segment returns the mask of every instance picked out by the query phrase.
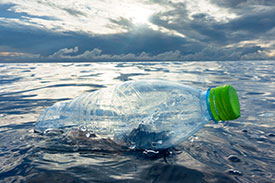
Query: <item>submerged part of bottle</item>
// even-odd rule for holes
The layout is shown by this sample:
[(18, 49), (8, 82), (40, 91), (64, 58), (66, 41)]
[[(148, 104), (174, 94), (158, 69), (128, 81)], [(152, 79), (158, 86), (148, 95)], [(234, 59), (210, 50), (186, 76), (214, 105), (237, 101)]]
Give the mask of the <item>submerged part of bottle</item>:
[(240, 108), (237, 94), (235, 90), (232, 86), (224, 86), (211, 89), (204, 91), (187, 86), (182, 84), (169, 81), (159, 80), (142, 80), (138, 81), (130, 81), (117, 85), (90, 93), (86, 93), (69, 102), (61, 103), (57, 103), (44, 111), (39, 117), (34, 130), (44, 133), (45, 131), (58, 129), (63, 130), (75, 127), (82, 127), (104, 138), (110, 138), (118, 143), (123, 143), (132, 148), (147, 149), (164, 149), (180, 143), (203, 127), (209, 120), (221, 121), (237, 119), (240, 115)]

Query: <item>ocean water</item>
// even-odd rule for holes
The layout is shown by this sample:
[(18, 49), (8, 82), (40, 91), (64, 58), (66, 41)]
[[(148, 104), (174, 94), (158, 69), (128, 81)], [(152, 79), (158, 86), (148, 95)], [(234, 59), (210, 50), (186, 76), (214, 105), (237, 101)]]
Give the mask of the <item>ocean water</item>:
[[(76, 63), (46, 63), (0, 64), (0, 182), (40, 182), (100, 182), (104, 183), (115, 182), (144, 183), (149, 182), (195, 183), (216, 182), (255, 182), (268, 183), (275, 182), (275, 66), (275, 61), (236, 61), (234, 62), (132, 62)], [(34, 126), (37, 118), (42, 111), (56, 102), (69, 100), (85, 92), (90, 92), (129, 80), (145, 79), (154, 78), (171, 80), (202, 89), (225, 84), (232, 84), (238, 92), (241, 106), (241, 117), (234, 121), (220, 123), (210, 122), (196, 134), (174, 148), (163, 151), (142, 151), (126, 150), (107, 140), (94, 140), (77, 131), (66, 134), (51, 134), (43, 136), (34, 132)]]

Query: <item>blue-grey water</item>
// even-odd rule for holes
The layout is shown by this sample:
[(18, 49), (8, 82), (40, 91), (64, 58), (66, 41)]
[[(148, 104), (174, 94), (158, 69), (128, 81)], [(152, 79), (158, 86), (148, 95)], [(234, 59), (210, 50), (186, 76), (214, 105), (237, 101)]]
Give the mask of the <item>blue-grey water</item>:
[[(178, 183), (186, 182), (191, 183), (220, 182), (256, 182), (266, 183), (275, 181), (275, 61), (252, 61), (246, 62), (236, 61), (234, 62), (155, 62), (83, 63), (38, 63), (16, 64), (0, 64), (0, 182), (87, 182), (127, 182), (131, 183), (154, 182), (160, 183), (169, 182)], [(58, 137), (54, 134), (45, 137), (34, 132), (34, 126), (37, 118), (42, 111), (56, 102), (69, 100), (85, 92), (90, 92), (128, 80), (146, 79), (147, 78), (157, 78), (175, 81), (201, 89), (227, 84), (233, 85), (238, 92), (241, 106), (241, 118), (234, 121), (219, 123), (210, 122), (196, 134), (174, 148), (164, 152), (138, 151), (127, 151), (113, 145), (109, 141), (92, 140), (76, 132)]]

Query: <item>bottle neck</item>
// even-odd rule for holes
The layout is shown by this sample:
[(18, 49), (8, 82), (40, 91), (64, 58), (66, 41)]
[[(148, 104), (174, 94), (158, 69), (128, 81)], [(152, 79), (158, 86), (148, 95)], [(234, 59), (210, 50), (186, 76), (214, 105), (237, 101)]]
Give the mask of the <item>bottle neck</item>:
[(208, 112), (211, 117), (211, 120), (215, 120), (213, 121), (218, 122), (215, 118), (211, 110), (210, 103), (210, 90), (212, 89), (208, 89), (206, 92), (206, 96), (205, 101), (206, 99), (207, 108)]
[(210, 121), (211, 120), (215, 120), (213, 121), (217, 122), (213, 116), (212, 112), (211, 111), (209, 99), (210, 91), (210, 89), (206, 90), (208, 91), (202, 91), (200, 95), (200, 103), (201, 109), (206, 119)]

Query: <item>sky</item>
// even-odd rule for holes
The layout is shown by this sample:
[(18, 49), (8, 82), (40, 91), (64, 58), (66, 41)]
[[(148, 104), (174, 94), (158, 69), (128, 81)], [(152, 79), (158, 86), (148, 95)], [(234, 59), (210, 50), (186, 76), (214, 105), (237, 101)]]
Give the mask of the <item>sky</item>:
[(217, 60), (221, 61), (232, 60), (275, 60), (275, 0), (269, 0), (138, 0), (49, 0), (0, 0), (0, 62), (25, 62), (108, 61), (204, 61)]

